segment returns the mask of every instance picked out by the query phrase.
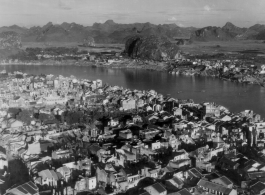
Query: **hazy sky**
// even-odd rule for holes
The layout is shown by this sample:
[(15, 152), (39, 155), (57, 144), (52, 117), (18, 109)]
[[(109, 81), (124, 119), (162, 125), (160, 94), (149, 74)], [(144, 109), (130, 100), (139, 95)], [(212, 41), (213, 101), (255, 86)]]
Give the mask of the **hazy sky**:
[(28, 27), (35, 25), (43, 25), (50, 21), (56, 24), (64, 22), (74, 22), (85, 25), (91, 25), (95, 22), (104, 22), (109, 19), (112, 19), (118, 23), (150, 22), (155, 24), (174, 23), (180, 26), (190, 26), (201, 27), (213, 25), (218, 26), (222, 26), (229, 21), (240, 27), (248, 27), (257, 23), (265, 24), (265, 0), (0, 0), (0, 26), (7, 26), (15, 24)]

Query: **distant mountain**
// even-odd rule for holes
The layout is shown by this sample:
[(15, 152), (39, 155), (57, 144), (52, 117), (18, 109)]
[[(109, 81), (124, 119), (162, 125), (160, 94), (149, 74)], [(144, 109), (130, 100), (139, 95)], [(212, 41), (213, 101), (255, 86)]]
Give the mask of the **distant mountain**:
[(50, 22), (43, 26), (44, 27), (35, 26), (28, 29), (17, 26), (3, 27), (0, 28), (0, 32), (9, 31), (13, 31), (21, 35), (22, 41), (23, 42), (82, 42), (93, 39), (97, 43), (125, 43), (128, 37), (139, 34), (143, 35), (147, 35), (164, 36), (171, 40), (172, 40), (177, 36), (189, 36), (196, 29), (192, 27), (190, 28), (182, 28), (174, 24), (170, 24), (156, 25), (149, 23), (120, 24), (116, 23), (112, 20), (108, 20), (104, 23), (95, 23), (91, 26), (84, 26), (79, 24), (73, 23), (67, 23), (65, 22), (59, 25)]
[(251, 39), (257, 40), (261, 39), (264, 40), (265, 34), (265, 25), (263, 25), (257, 24), (248, 28), (241, 28), (236, 26), (230, 22), (228, 22), (222, 27), (213, 27), (211, 26), (207, 27), (197, 30), (192, 34), (192, 38), (193, 40), (202, 41), (215, 41), (220, 40), (218, 41), (227, 40)]
[(235, 37), (244, 33), (249, 29), (245, 28), (241, 28), (236, 26), (230, 22), (227, 22), (222, 28), (222, 30), (226, 31), (228, 33), (232, 36)]
[(104, 23), (95, 23), (91, 26), (85, 26), (78, 24), (65, 22), (61, 24), (54, 24), (50, 22), (41, 27), (37, 26), (29, 28), (20, 27), (16, 25), (7, 27), (5, 26), (0, 28), (0, 33), (3, 32), (12, 31), (18, 33), (21, 37), (22, 42), (78, 42), (83, 43), (89, 40), (93, 40), (97, 43), (125, 43), (128, 38), (135, 35), (150, 36), (152, 35), (164, 37), (171, 41), (178, 37), (189, 37), (195, 41), (211, 41), (218, 40), (222, 41), (238, 39), (264, 39), (265, 29), (265, 25), (257, 24), (249, 28), (240, 28), (229, 22), (228, 22), (222, 27), (209, 26), (200, 29), (192, 27), (180, 27), (175, 24), (169, 24), (157, 25), (149, 23), (142, 23), (122, 24), (116, 23), (112, 20), (108, 20)]
[(211, 26), (210, 26), (197, 30), (192, 34), (191, 39), (197, 41), (224, 41), (231, 40), (236, 36), (232, 33), (228, 32), (228, 31), (223, 29), (219, 27)]
[(255, 37), (257, 40), (265, 40), (265, 30), (263, 30), (259, 32)]
[(252, 26), (248, 29), (253, 30), (257, 32), (261, 32), (261, 31), (265, 30), (265, 25), (257, 24), (256, 24)]
[(0, 33), (2, 32), (6, 32), (11, 31), (15, 32), (19, 34), (23, 34), (27, 32), (28, 29), (23, 27), (20, 27), (16, 25), (11, 25), (13, 26), (8, 26), (10, 27), (6, 26), (0, 27)]
[(257, 24), (252, 26), (250, 28), (248, 28), (254, 32), (253, 34), (253, 38), (257, 39), (258, 40), (265, 40), (265, 25)]

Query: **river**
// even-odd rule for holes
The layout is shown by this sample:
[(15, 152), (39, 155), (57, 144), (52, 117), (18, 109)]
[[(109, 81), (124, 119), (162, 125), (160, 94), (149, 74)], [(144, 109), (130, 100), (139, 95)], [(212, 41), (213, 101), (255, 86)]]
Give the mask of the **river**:
[(215, 102), (226, 107), (233, 112), (239, 112), (247, 109), (254, 110), (254, 112), (260, 114), (263, 118), (265, 115), (265, 88), (255, 85), (250, 85), (235, 83), (228, 81), (224, 81), (217, 78), (197, 76), (171, 75), (167, 73), (161, 72), (143, 70), (129, 69), (114, 69), (79, 66), (47, 66), (13, 65), (9, 65), (5, 66), (0, 66), (0, 70), (6, 69), (6, 71), (11, 72), (19, 70), (26, 73), (35, 74), (50, 74), (68, 76), (73, 75), (78, 78), (93, 80), (97, 79), (101, 79), (107, 84), (122, 86), (126, 88), (145, 90), (153, 89), (165, 95), (170, 94), (173, 98), (185, 99), (192, 98), (196, 103), (208, 101)]

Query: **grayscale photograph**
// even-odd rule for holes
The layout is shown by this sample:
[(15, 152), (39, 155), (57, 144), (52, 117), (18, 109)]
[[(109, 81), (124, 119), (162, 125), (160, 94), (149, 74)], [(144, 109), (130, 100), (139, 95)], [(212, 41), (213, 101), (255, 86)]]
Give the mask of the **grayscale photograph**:
[(0, 195), (265, 195), (265, 0), (0, 0)]

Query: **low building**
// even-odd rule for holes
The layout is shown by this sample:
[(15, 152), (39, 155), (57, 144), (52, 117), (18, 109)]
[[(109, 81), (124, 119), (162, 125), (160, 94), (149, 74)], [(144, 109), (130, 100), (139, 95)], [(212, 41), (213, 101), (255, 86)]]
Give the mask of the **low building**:
[(30, 181), (28, 182), (11, 189), (9, 189), (6, 191), (6, 195), (39, 195), (39, 191), (38, 187), (32, 182)]
[(0, 151), (0, 170), (3, 170), (4, 168), (8, 168), (8, 161), (6, 155), (5, 153), (4, 155), (4, 153)]
[(68, 150), (56, 150), (58, 151), (53, 151), (52, 154), (52, 159), (54, 159), (55, 160), (64, 158), (65, 159), (70, 157), (71, 155), (70, 151)]
[(131, 139), (132, 137), (132, 133), (130, 129), (126, 129), (128, 130), (123, 130), (119, 132), (119, 137), (126, 139)]
[(214, 179), (212, 179), (211, 182), (219, 184), (231, 189), (233, 188), (233, 182), (229, 180), (226, 176), (224, 176)]
[(70, 168), (66, 166), (63, 166), (61, 167), (56, 170), (58, 172), (62, 174), (60, 175), (62, 175), (64, 180), (67, 182), (68, 182), (71, 176), (71, 172), (72, 172)]
[(139, 134), (140, 138), (145, 139), (150, 139), (154, 138), (157, 134), (159, 134), (160, 131), (156, 129), (147, 129), (145, 130), (141, 130)]
[(123, 110), (129, 110), (137, 108), (136, 107), (136, 101), (133, 99), (125, 99), (127, 100), (122, 100), (121, 102), (121, 106)]
[(49, 97), (44, 97), (43, 99), (43, 103), (47, 105), (62, 104), (63, 104), (63, 105), (67, 103), (67, 99), (65, 98), (63, 98), (59, 96), (47, 96)]
[(40, 184), (41, 185), (42, 185), (55, 186), (53, 187), (57, 186), (57, 182), (61, 179), (62, 179), (62, 175), (60, 173), (56, 172), (53, 170), (45, 169), (47, 170), (44, 170), (38, 173), (39, 177), (39, 178), (36, 179), (35, 182)]
[(161, 185), (163, 184), (157, 183), (156, 183), (152, 185), (144, 188), (149, 194), (154, 195), (165, 195), (167, 194), (167, 190)]
[(250, 186), (250, 191), (251, 195), (263, 195), (265, 192), (265, 184), (259, 181), (260, 182), (255, 183), (254, 185)]
[(75, 186), (75, 190), (78, 192), (83, 191), (91, 190), (95, 189), (97, 185), (97, 181), (96, 177), (86, 177), (82, 178), (76, 182)]
[(235, 189), (231, 189), (223, 186), (222, 185), (207, 181), (203, 179), (202, 179), (198, 182), (197, 186), (203, 190), (210, 193), (214, 194), (231, 195), (237, 195), (237, 191)]

